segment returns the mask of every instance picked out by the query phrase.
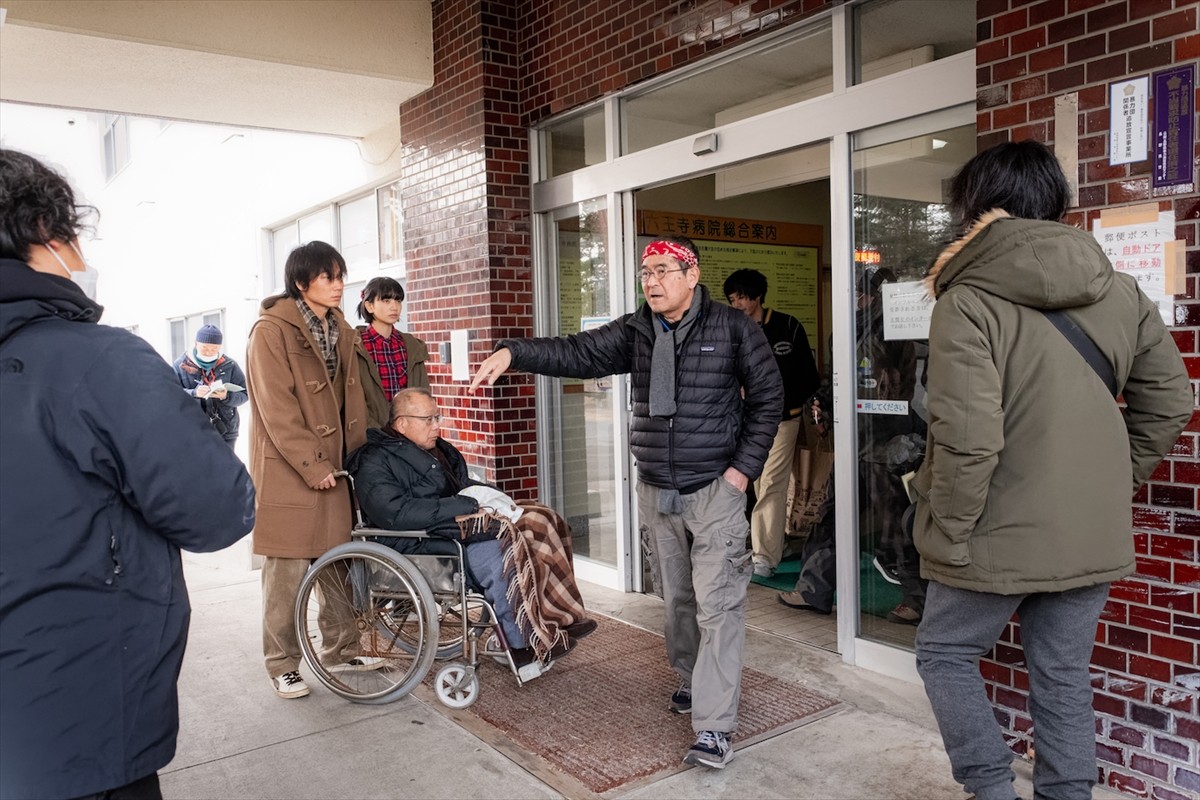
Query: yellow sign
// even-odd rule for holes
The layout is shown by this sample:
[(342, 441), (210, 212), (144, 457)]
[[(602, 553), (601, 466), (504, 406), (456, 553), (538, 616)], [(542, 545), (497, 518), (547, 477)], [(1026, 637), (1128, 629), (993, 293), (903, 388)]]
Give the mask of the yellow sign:
[(818, 225), (721, 217), (705, 214), (676, 213), (656, 211), (638, 211), (638, 232), (650, 236), (682, 235), (696, 240), (750, 242), (785, 245), (805, 245), (819, 248), (823, 241), (823, 228)]

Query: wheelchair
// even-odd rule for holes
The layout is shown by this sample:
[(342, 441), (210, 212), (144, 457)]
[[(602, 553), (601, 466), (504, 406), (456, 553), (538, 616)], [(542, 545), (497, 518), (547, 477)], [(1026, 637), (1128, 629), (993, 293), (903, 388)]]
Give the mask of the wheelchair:
[[(367, 526), (354, 492), (353, 477), (341, 470), (336, 475), (349, 483), (355, 521), (350, 542), (335, 547), (314, 561), (299, 586), (294, 621), (304, 660), (317, 680), (338, 696), (363, 704), (385, 704), (403, 697), (421, 683), (437, 661), (447, 662), (437, 670), (433, 686), (438, 700), (449, 708), (464, 709), (475, 703), (480, 689), (478, 667), (485, 656), (509, 667), (520, 686), (548, 668), (536, 661), (518, 669), (493, 606), (468, 586), (463, 543), (429, 535), (423, 531), (390, 531)], [(433, 538), (454, 544), (454, 552), (447, 555), (402, 554), (376, 540), (382, 537), (417, 539)], [(383, 658), (384, 666), (376, 669), (356, 669), (343, 662), (356, 656)]]

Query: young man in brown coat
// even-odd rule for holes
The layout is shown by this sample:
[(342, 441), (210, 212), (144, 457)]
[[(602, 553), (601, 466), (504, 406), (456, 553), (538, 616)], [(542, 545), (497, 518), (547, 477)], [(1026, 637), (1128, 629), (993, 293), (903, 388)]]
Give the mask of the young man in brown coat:
[[(346, 267), (344, 259), (331, 245), (315, 240), (292, 250), (285, 265), (285, 294), (265, 298), (247, 345), (246, 371), (254, 418), (250, 451), (252, 476), (258, 491), (253, 552), (266, 557), (262, 570), (264, 655), (268, 674), (279, 697), (301, 698), (310, 692), (298, 671), (301, 652), (294, 628), (293, 613), (297, 589), (312, 560), (339, 544), (350, 541), (351, 517), (350, 497), (344, 484), (338, 485), (334, 473), (343, 468), (344, 454), (366, 443), (367, 410), (354, 353), (357, 333), (346, 323), (340, 310)], [(358, 655), (356, 630), (347, 620), (344, 637), (325, 656), (342, 661), (346, 670), (363, 670), (381, 667), (384, 660)], [(331, 614), (338, 603), (330, 603), (327, 609)]]

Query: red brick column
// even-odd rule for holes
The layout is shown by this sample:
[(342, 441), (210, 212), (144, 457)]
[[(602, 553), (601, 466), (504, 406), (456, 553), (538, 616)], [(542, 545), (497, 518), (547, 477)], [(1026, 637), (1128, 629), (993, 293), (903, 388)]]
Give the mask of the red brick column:
[[(1092, 660), (1101, 783), (1136, 796), (1172, 800), (1200, 796), (1200, 709), (1198, 703), (1200, 644), (1200, 516), (1197, 512), (1197, 488), (1200, 483), (1200, 416), (1196, 414), (1170, 455), (1135, 498), (1132, 532), (1137, 552), (1137, 574), (1114, 585), (1100, 625)], [(1110, 167), (1107, 157), (1109, 128), (1108, 82), (1198, 59), (1197, 0), (978, 0), (977, 64), (979, 148), (1003, 141), (1030, 138), (1054, 144), (1054, 98), (1065, 93), (1078, 92), (1079, 204), (1067, 221), (1088, 228), (1104, 208), (1151, 201), (1150, 161)], [(1196, 387), (1200, 376), (1200, 285), (1200, 195), (1194, 193), (1157, 200), (1160, 210), (1174, 210), (1178, 237), (1187, 243), (1187, 294), (1176, 297), (1176, 326), (1171, 329)], [(1013, 749), (1024, 754), (1031, 742), (1027, 700), (1028, 683), (1019, 642), (1019, 625), (1013, 623), (982, 669), (1000, 720), (1010, 733)]]
[[(456, 0), (433, 3), (434, 86), (400, 107), (404, 173), (402, 195), (410, 315), (413, 331), (436, 348), (456, 328), (469, 330), (471, 371), (489, 353), (496, 338), (531, 334), (532, 294), (529, 229), (527, 134), (518, 107), (520, 74), (519, 27), (513, 3)], [(463, 382), (452, 383), (450, 367), (435, 356), (430, 363), (431, 380), (443, 409), (443, 435), (461, 448), (471, 464), (484, 469), (485, 479), (519, 495), (536, 489), (533, 390), (529, 376), (510, 376), (502, 386), (475, 397), (467, 396)]]

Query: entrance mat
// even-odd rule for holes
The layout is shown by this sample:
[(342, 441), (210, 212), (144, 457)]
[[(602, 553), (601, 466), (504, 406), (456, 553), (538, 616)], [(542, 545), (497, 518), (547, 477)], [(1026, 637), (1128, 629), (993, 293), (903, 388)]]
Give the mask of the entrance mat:
[[(519, 688), (510, 672), (489, 660), (480, 667), (481, 686), (477, 702), (467, 711), (442, 711), (568, 797), (598, 795), (651, 782), (686, 768), (681, 758), (694, 739), (690, 716), (671, 714), (667, 709), (669, 697), (678, 686), (678, 678), (668, 666), (662, 637), (607, 616), (595, 615), (598, 629), (542, 676)], [(828, 715), (840, 705), (839, 701), (751, 668), (744, 668), (735, 747), (744, 747)], [(439, 706), (425, 686), (419, 695), (423, 701)], [(555, 778), (554, 771), (565, 773), (566, 781)]]

